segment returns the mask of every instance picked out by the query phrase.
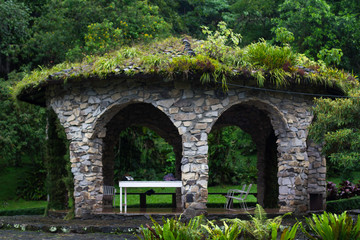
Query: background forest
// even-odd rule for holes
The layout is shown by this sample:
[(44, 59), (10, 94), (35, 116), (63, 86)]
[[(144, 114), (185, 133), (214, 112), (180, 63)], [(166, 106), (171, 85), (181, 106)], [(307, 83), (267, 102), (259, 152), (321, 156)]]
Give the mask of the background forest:
[[(11, 98), (12, 86), (22, 79), (24, 75), (36, 68), (48, 67), (64, 61), (78, 61), (89, 55), (100, 55), (124, 45), (129, 45), (136, 42), (145, 42), (173, 35), (179, 36), (185, 34), (201, 39), (205, 37), (201, 31), (201, 26), (207, 26), (213, 30), (220, 21), (226, 22), (228, 27), (241, 34), (242, 38), (240, 45), (245, 46), (262, 38), (274, 44), (285, 41), (276, 38), (275, 32), (280, 29), (288, 29), (284, 33), (292, 32), (292, 36), (282, 36), (291, 43), (292, 50), (302, 53), (314, 60), (320, 59), (354, 73), (360, 73), (360, 5), (357, 0), (115, 0), (0, 0), (0, 175), (6, 172), (21, 172), (18, 185), (22, 187), (12, 194), (18, 198), (35, 199), (45, 198), (46, 192), (44, 184), (46, 176), (44, 161), (45, 155), (45, 139), (46, 111), (40, 107), (17, 102)], [(173, 172), (173, 164), (175, 157), (170, 146), (153, 131), (142, 127), (136, 127), (123, 131), (119, 137), (115, 168), (121, 161), (128, 167), (121, 172), (114, 172), (117, 180), (125, 173), (129, 173), (138, 178), (161, 179), (165, 174)], [(209, 138), (210, 146), (210, 184), (238, 183), (244, 181), (252, 181), (256, 176), (256, 149), (250, 137), (240, 129), (231, 127), (214, 132)], [(150, 159), (157, 159), (150, 168), (144, 169), (137, 167)], [(317, 139), (321, 141), (324, 134), (315, 127), (313, 131), (318, 133)], [(330, 165), (333, 175), (338, 169), (336, 164)], [(341, 62), (332, 60), (341, 55)], [(355, 144), (353, 152), (359, 148), (359, 144)]]

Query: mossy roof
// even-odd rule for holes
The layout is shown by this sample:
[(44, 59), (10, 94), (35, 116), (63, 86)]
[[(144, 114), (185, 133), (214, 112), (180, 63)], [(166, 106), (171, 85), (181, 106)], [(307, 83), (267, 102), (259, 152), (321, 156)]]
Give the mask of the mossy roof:
[(65, 84), (70, 81), (105, 80), (117, 79), (125, 77), (135, 79), (146, 77), (149, 81), (159, 77), (167, 81), (172, 80), (178, 77), (185, 78), (196, 75), (196, 79), (205, 84), (209, 82), (217, 82), (221, 83), (225, 91), (229, 82), (245, 85), (255, 81), (258, 87), (269, 87), (275, 89), (293, 89), (301, 85), (303, 92), (305, 84), (305, 91), (314, 92), (314, 85), (323, 92), (331, 89), (334, 94), (346, 95), (351, 89), (359, 87), (357, 77), (342, 70), (326, 66), (322, 63), (312, 61), (303, 55), (294, 53), (289, 46), (274, 46), (263, 40), (249, 45), (243, 48), (225, 46), (211, 41), (195, 40), (190, 37), (182, 38), (171, 37), (167, 39), (145, 44), (138, 44), (131, 46), (126, 46), (101, 56), (86, 56), (82, 62), (74, 63), (65, 62), (49, 68), (44, 68), (35, 70), (23, 78), (14, 88), (14, 96), (21, 100), (41, 105), (45, 103), (45, 94), (46, 86), (50, 84)]

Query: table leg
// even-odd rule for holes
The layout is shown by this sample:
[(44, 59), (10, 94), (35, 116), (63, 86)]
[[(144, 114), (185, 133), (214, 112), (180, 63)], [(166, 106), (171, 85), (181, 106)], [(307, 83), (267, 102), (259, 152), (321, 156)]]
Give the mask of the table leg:
[(119, 192), (120, 196), (120, 213), (122, 213), (122, 187), (120, 187), (120, 194)]
[(140, 207), (141, 209), (145, 209), (146, 207), (146, 194), (145, 193), (141, 193), (139, 194), (140, 198)]
[(125, 186), (124, 190), (125, 194), (124, 193), (125, 197), (125, 201), (124, 199), (125, 204), (125, 208), (124, 206), (125, 210), (125, 213), (127, 213), (127, 189)]

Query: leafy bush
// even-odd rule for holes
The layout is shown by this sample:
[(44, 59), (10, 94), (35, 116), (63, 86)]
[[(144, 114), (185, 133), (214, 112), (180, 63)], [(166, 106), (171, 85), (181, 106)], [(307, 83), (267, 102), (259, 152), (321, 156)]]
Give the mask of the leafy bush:
[[(229, 221), (238, 224), (242, 229), (245, 239), (256, 239), (260, 240), (267, 239), (277, 239), (278, 232), (280, 231), (281, 224), (283, 217), (291, 214), (292, 213), (287, 213), (281, 216), (276, 217), (272, 219), (268, 219), (264, 210), (258, 203), (256, 206), (254, 217), (250, 215), (251, 220), (247, 221), (238, 219), (228, 220)], [(298, 226), (296, 223), (291, 229), (289, 228), (283, 231), (282, 236), (281, 234), (282, 239), (294, 239), (295, 237)]]
[(336, 200), (327, 202), (327, 208), (326, 206), (327, 211), (332, 212), (340, 212), (351, 209), (359, 209), (360, 207), (360, 197), (352, 197), (354, 198)]
[(222, 21), (217, 24), (218, 29), (214, 33), (210, 31), (208, 27), (204, 26), (202, 26), (202, 30), (203, 34), (207, 35), (207, 39), (201, 46), (199, 50), (201, 49), (203, 51), (210, 57), (215, 59), (222, 60), (229, 51), (230, 49), (226, 46), (230, 44), (230, 43), (236, 46), (240, 43), (241, 39), (241, 35), (233, 32), (232, 29), (228, 29), (225, 22)]
[(17, 196), (24, 199), (25, 200), (43, 200), (47, 197), (46, 196), (47, 193), (45, 188), (46, 170), (45, 170), (43, 165), (38, 163), (39, 164), (34, 164), (25, 174), (25, 176), (21, 176), (20, 178), (19, 187), (18, 187), (16, 192)]
[(231, 224), (232, 225), (227, 225), (225, 221), (223, 223), (224, 227), (219, 227), (219, 226), (210, 221), (209, 220), (207, 225), (202, 225), (202, 226), (208, 233), (209, 234), (208, 239), (217, 240), (232, 240), (237, 239), (241, 232), (241, 229), (237, 223)]
[(360, 238), (360, 225), (359, 216), (356, 225), (352, 218), (347, 215), (346, 211), (339, 215), (325, 212), (320, 215), (313, 214), (311, 218), (305, 218), (307, 226), (308, 226), (309, 230), (307, 230), (300, 224), (302, 230), (306, 235), (310, 239), (343, 240), (351, 240), (351, 239), (355, 240)]
[(192, 219), (186, 224), (181, 221), (181, 217), (178, 219), (174, 218), (170, 219), (163, 219), (163, 227), (152, 218), (151, 219), (153, 223), (153, 228), (146, 224), (146, 228), (141, 225), (140, 229), (140, 233), (143, 238), (136, 236), (140, 239), (148, 240), (157, 239), (167, 239), (171, 240), (180, 239), (202, 239), (202, 235), (201, 223), (203, 223), (203, 216), (199, 216)]

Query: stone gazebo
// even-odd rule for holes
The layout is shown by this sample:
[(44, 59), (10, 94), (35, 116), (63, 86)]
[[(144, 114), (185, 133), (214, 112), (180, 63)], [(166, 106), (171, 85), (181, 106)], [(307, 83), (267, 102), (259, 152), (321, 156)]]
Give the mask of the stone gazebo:
[[(325, 204), (326, 190), (326, 163), (320, 152), (320, 148), (308, 139), (308, 127), (313, 119), (312, 111), (313, 97), (301, 94), (295, 94), (279, 91), (265, 91), (255, 87), (256, 81), (250, 77), (241, 76), (239, 81), (246, 79), (246, 84), (230, 84), (227, 92), (222, 91), (216, 84), (201, 84), (199, 80), (200, 76), (196, 74), (169, 79), (160, 74), (144, 73), (126, 74), (126, 71), (117, 71), (104, 77), (93, 75), (75, 78), (68, 74), (76, 68), (48, 76), (41, 84), (28, 87), (18, 95), (19, 99), (45, 106), (54, 110), (65, 130), (70, 143), (70, 158), (75, 186), (75, 210), (76, 216), (99, 213), (103, 211), (103, 185), (113, 185), (113, 172), (114, 146), (120, 132), (129, 126), (136, 125), (146, 126), (154, 130), (173, 147), (176, 157), (176, 177), (182, 180), (183, 186), (178, 198), (185, 213), (191, 216), (205, 212), (208, 195), (208, 135), (213, 129), (231, 125), (239, 127), (251, 135), (257, 146), (258, 154), (258, 202), (264, 206), (274, 194), (278, 195), (278, 204), (283, 212), (291, 211), (302, 212), (312, 209), (323, 209)], [(287, 88), (294, 91), (309, 91), (309, 86), (303, 87), (293, 84)], [(63, 76), (55, 79), (56, 74)]]

